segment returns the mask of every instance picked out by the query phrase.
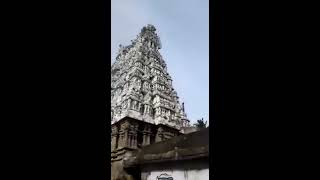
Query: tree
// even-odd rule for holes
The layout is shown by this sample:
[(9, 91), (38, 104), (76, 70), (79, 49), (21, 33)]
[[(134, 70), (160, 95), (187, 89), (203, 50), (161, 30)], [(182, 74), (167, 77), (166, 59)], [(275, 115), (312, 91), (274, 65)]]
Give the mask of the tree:
[(196, 121), (198, 122), (194, 124), (195, 127), (200, 128), (206, 128), (207, 124), (207, 121), (204, 122), (203, 118)]

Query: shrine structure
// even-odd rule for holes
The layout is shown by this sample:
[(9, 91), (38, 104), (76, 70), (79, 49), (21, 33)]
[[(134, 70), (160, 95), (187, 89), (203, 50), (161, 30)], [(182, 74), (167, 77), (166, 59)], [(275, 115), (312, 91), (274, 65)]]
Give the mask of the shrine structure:
[(167, 70), (167, 66), (159, 51), (161, 44), (159, 37), (156, 32), (156, 28), (152, 25), (146, 25), (141, 31), (130, 46), (119, 46), (119, 52), (111, 68), (111, 127), (112, 131), (111, 138), (111, 159), (112, 179), (133, 179), (131, 175), (127, 173), (123, 167), (123, 160), (130, 155), (131, 152), (145, 146), (177, 136), (183, 133), (183, 127), (190, 127), (189, 121), (185, 112), (184, 103), (180, 103), (178, 96), (172, 85), (172, 79)]

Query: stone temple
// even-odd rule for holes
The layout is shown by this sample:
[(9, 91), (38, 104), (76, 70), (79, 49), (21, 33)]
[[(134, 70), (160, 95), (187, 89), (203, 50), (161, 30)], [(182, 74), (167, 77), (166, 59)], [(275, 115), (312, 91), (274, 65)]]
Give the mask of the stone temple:
[(120, 45), (118, 54), (111, 68), (111, 127), (112, 131), (111, 152), (111, 159), (112, 179), (132, 179), (128, 173), (123, 168), (123, 160), (130, 156), (130, 152), (140, 149), (144, 146), (169, 139), (175, 136), (183, 134), (183, 129), (189, 127), (189, 121), (184, 109), (184, 103), (180, 103), (178, 96), (172, 85), (172, 79), (167, 71), (167, 66), (159, 51), (161, 44), (159, 37), (156, 32), (156, 28), (152, 25), (146, 25), (128, 47)]

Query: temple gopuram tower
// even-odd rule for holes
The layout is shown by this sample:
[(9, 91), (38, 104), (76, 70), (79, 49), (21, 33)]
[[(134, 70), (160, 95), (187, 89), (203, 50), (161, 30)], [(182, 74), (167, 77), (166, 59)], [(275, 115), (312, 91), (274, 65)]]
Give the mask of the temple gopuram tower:
[(172, 79), (167, 71), (167, 66), (160, 53), (161, 43), (159, 38), (153, 25), (146, 25), (141, 31), (131, 45), (125, 47), (120, 45), (118, 54), (115, 61), (112, 66), (111, 71), (111, 126), (112, 132), (111, 137), (111, 159), (112, 179), (131, 179), (133, 178), (124, 171), (122, 164), (123, 159), (130, 155), (130, 152), (152, 143), (162, 141), (181, 134), (181, 128), (189, 126), (189, 121), (184, 110), (184, 103), (180, 104), (178, 96), (172, 85)]

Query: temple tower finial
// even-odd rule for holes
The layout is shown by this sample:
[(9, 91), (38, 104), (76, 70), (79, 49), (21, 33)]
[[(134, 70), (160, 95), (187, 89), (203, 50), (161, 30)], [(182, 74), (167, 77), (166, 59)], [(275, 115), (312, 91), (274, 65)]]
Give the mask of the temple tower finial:
[(184, 102), (182, 102), (182, 110), (185, 114), (185, 109)]

